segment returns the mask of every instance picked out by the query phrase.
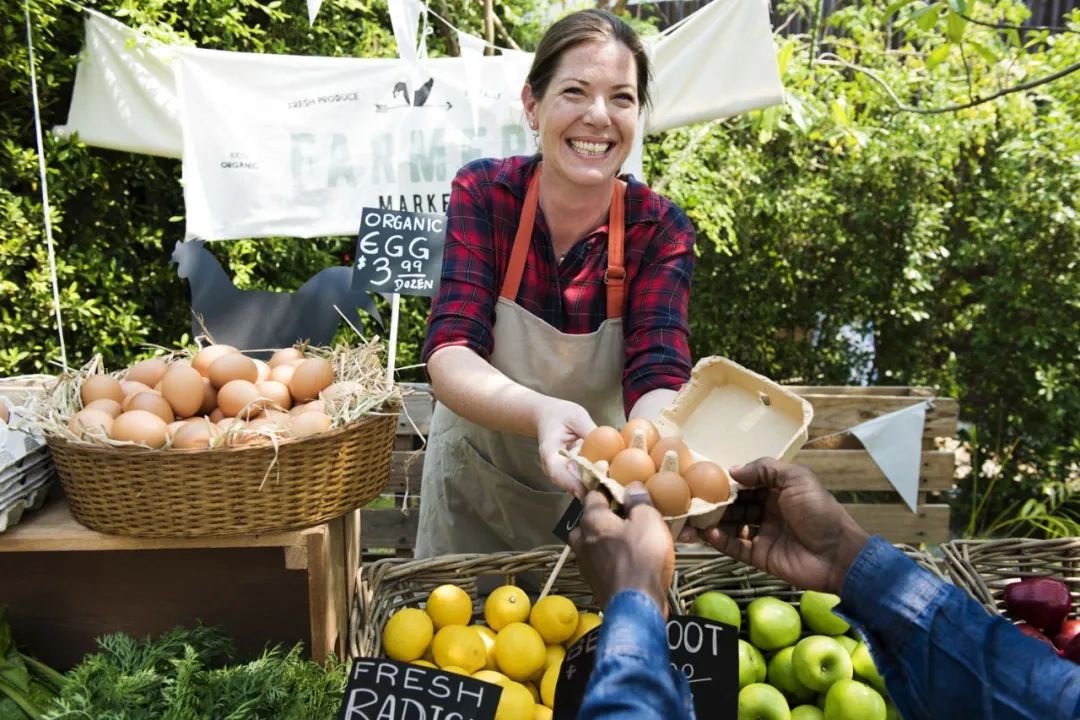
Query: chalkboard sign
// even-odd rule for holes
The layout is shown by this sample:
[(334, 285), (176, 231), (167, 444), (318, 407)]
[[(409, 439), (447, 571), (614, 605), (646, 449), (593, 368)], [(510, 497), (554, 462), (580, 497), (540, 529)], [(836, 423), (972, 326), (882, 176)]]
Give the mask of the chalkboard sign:
[(580, 522), (583, 512), (583, 503), (575, 497), (571, 501), (553, 530), (553, 534), (565, 544), (569, 544), (569, 534)]
[(502, 688), (496, 685), (453, 673), (381, 658), (359, 658), (354, 660), (345, 691), (339, 720), (490, 720), (494, 718)]
[[(674, 616), (667, 622), (667, 637), (672, 668), (684, 674), (689, 682), (693, 698), (696, 715), (700, 718), (733, 718), (737, 715), (738, 693), (738, 631), (732, 626), (714, 622), (695, 616)], [(577, 716), (593, 667), (602, 627), (598, 627), (586, 634), (568, 650), (563, 662), (557, 683), (553, 720), (571, 720)]]
[(435, 296), (441, 274), (447, 218), (443, 215), (367, 208), (363, 208), (355, 255), (352, 289), (378, 292), (384, 294), (396, 293), (404, 295)]

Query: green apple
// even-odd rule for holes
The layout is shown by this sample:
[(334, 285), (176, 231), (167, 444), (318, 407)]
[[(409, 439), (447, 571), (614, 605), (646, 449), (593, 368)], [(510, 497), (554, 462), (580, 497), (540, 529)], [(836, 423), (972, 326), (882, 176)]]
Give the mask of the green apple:
[(885, 697), (886, 711), (886, 720), (904, 720), (897, 707), (888, 697)]
[(792, 657), (792, 665), (799, 681), (809, 688), (817, 692), (825, 692), (837, 681), (854, 677), (851, 656), (834, 638), (822, 635), (812, 635), (796, 643)]
[(741, 613), (739, 607), (731, 597), (718, 591), (710, 591), (700, 594), (694, 599), (691, 609), (691, 614), (715, 621), (733, 626), (738, 630), (741, 626)]
[(859, 643), (852, 655), (852, 663), (854, 672), (857, 677), (871, 685), (880, 692), (886, 692), (885, 682), (877, 670), (871, 655), (865, 643)]
[(827, 692), (824, 714), (826, 720), (886, 720), (886, 704), (882, 696), (870, 686), (855, 680), (838, 680)]
[(794, 644), (801, 634), (801, 622), (798, 612), (792, 605), (773, 597), (761, 597), (752, 601), (747, 608), (750, 642), (762, 651), (772, 651)]
[(849, 624), (834, 614), (832, 610), (840, 601), (839, 596), (833, 594), (808, 590), (803, 593), (800, 600), (800, 614), (806, 625), (815, 633), (826, 635), (835, 635), (846, 633), (850, 628)]
[(823, 710), (814, 705), (799, 705), (791, 710), (791, 720), (824, 720), (824, 714)]
[(767, 674), (767, 667), (766, 662), (761, 652), (747, 641), (739, 639), (738, 644), (739, 674), (739, 688), (744, 687), (752, 683), (760, 683), (765, 681)]
[(849, 654), (852, 654), (858, 645), (860, 644), (858, 640), (848, 635), (831, 635), (831, 637), (842, 645), (847, 650)]
[(811, 701), (816, 693), (799, 681), (794, 672), (791, 659), (794, 651), (794, 646), (789, 646), (777, 652), (768, 662), (767, 677), (767, 682), (783, 692), (788, 699), (795, 703), (805, 703)]
[(788, 704), (782, 693), (772, 686), (762, 683), (753, 683), (741, 689), (738, 696), (737, 720), (791, 720), (791, 715)]

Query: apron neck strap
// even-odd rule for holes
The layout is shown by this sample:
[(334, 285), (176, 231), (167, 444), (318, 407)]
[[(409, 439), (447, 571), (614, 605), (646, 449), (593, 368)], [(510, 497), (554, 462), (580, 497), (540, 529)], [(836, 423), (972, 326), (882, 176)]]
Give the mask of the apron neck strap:
[[(608, 234), (608, 266), (604, 274), (604, 282), (607, 287), (607, 319), (621, 318), (623, 309), (625, 272), (623, 256), (625, 229), (624, 197), (627, 184), (623, 181), (615, 179), (609, 211)], [(517, 228), (509, 262), (500, 297), (515, 302), (518, 294), (533, 230), (538, 203), (539, 181), (542, 166), (538, 165), (528, 185), (522, 212)]]

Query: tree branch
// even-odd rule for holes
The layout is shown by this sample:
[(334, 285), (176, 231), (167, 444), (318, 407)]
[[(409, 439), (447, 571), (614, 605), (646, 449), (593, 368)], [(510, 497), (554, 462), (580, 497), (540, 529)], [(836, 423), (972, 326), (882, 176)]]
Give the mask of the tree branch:
[(1080, 61), (1047, 76), (1006, 88), (988, 96), (978, 96), (966, 103), (949, 105), (937, 108), (922, 108), (904, 104), (885, 80), (871, 70), (848, 62), (831, 53), (826, 53), (813, 62), (817, 64), (845, 67), (865, 74), (881, 86), (895, 103), (898, 110), (921, 114), (938, 114), (954, 112), (989, 102), (1006, 95), (1031, 89), (1054, 81), (1080, 70)]
[(981, 21), (961, 13), (957, 12), (958, 16), (971, 23), (976, 25), (999, 30), (1036, 31), (1045, 31), (1061, 33), (1077, 33), (1078, 31), (1067, 27), (1045, 26), (1019, 26)]
[(493, 12), (494, 23), (496, 27), (501, 33), (504, 38), (512, 49), (520, 51), (521, 49), (511, 36), (509, 32), (504, 25), (497, 13)]

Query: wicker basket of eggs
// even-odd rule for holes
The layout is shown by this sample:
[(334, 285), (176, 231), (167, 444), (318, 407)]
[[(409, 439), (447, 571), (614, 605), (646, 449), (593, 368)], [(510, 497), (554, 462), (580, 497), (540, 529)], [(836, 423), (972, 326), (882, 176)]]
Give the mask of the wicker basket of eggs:
[(37, 421), (45, 435), (74, 517), (85, 526), (107, 533), (149, 537), (208, 536), (297, 529), (324, 522), (363, 505), (379, 494), (388, 480), (400, 395), (397, 387), (387, 387), (376, 342), (331, 349), (300, 346), (275, 351), (267, 363), (227, 345), (216, 344), (142, 361), (121, 372), (104, 373), (99, 357), (79, 372), (62, 376), (36, 407)]

